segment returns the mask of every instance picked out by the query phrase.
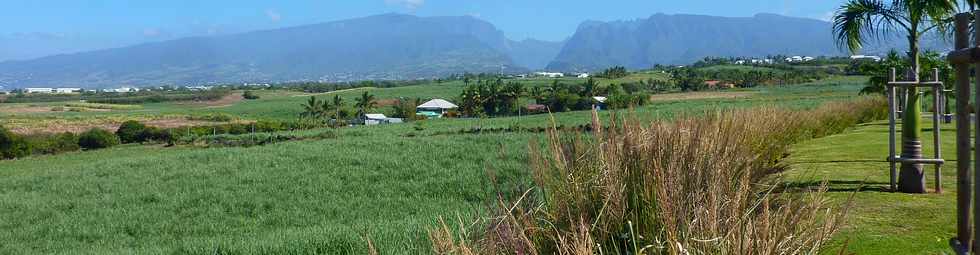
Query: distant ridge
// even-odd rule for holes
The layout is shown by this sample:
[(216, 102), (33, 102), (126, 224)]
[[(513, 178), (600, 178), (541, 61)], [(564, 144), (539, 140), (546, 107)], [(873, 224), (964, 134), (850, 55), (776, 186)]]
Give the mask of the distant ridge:
[(781, 54), (806, 55), (844, 55), (834, 44), (830, 23), (813, 19), (787, 17), (773, 14), (759, 14), (752, 17), (738, 18), (680, 14), (674, 15), (656, 14), (646, 19), (608, 22), (588, 21), (581, 24), (575, 34), (568, 41), (555, 60), (548, 65), (548, 70), (577, 71), (595, 70), (620, 64), (630, 68), (648, 68), (656, 64), (688, 64), (708, 56), (761, 56)]
[(11, 61), (0, 63), (0, 85), (15, 87), (51, 85), (89, 87), (128, 85), (182, 85), (186, 84), (324, 80), (329, 81), (411, 79), (440, 77), (463, 72), (522, 72), (526, 69), (516, 64), (507, 54), (514, 49), (500, 31), (491, 24), (472, 17), (437, 17), (423, 18), (409, 15), (386, 14), (312, 25), (213, 37), (196, 37), (74, 54), (59, 55), (24, 61)]

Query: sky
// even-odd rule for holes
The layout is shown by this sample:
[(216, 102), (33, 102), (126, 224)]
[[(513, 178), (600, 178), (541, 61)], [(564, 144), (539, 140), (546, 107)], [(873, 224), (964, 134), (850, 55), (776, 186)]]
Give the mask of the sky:
[(0, 47), (0, 60), (23, 59), (55, 54), (125, 46), (145, 42), (167, 40), (190, 36), (218, 35), (325, 22), (388, 13), (402, 13), (423, 16), (474, 16), (491, 22), (512, 39), (519, 40), (529, 38), (557, 41), (570, 37), (583, 20), (609, 21), (645, 18), (657, 13), (676, 14), (697, 14), (734, 17), (747, 17), (761, 12), (828, 20), (844, 0), (562, 0), (295, 0), (285, 1), (253, 0), (158, 0), (144, 1), (122, 0), (0, 0)]

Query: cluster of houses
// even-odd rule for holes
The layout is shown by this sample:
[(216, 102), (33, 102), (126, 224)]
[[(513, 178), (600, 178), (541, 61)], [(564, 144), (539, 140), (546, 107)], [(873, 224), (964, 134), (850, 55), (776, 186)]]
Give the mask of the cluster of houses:
[[(416, 107), (416, 114), (430, 119), (441, 118), (451, 111), (459, 108), (458, 106), (444, 99), (432, 99)], [(361, 117), (364, 125), (372, 125), (387, 124), (402, 123), (404, 119), (398, 118), (391, 118), (379, 113), (374, 113), (370, 114), (365, 114)]]
[(814, 60), (817, 58), (806, 56), (791, 56), (793, 57), (788, 57), (784, 59), (784, 61), (789, 63), (798, 62), (809, 62)]
[(533, 72), (535, 73), (517, 75), (514, 77), (519, 78), (539, 77), (556, 78), (572, 77), (579, 78), (583, 79), (591, 77), (589, 73), (571, 73), (570, 76), (565, 73), (557, 72)]
[(756, 65), (768, 65), (773, 64), (776, 62), (772, 59), (750, 59), (748, 60), (736, 60), (734, 63), (738, 65), (743, 65), (747, 64)]
[(81, 93), (83, 90), (80, 88), (24, 88), (23, 91), (25, 93), (32, 94), (36, 93), (53, 94), (60, 94)]

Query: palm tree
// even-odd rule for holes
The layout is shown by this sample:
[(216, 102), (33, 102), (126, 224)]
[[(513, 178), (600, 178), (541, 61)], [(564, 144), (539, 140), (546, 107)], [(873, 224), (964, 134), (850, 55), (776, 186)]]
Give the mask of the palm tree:
[[(892, 0), (889, 4), (883, 0), (848, 0), (836, 13), (833, 26), (838, 47), (846, 47), (852, 52), (858, 52), (868, 40), (880, 40), (890, 36), (892, 32), (902, 32), (907, 38), (909, 45), (908, 55), (913, 77), (918, 80), (920, 64), (920, 38), (925, 34), (934, 30), (945, 32), (951, 17), (957, 10), (956, 0)], [(906, 90), (906, 103), (902, 125), (902, 158), (921, 158), (921, 114), (919, 94), (915, 87)], [(899, 179), (899, 190), (906, 193), (925, 193), (925, 178), (922, 164), (902, 163)]]
[(312, 95), (307, 102), (307, 103), (302, 105), (304, 111), (300, 115), (301, 118), (317, 118), (321, 116), (323, 111), (322, 107), (318, 100)]
[(355, 106), (358, 110), (358, 115), (361, 116), (372, 110), (377, 106), (377, 102), (374, 95), (370, 95), (366, 90), (361, 96), (355, 99)]
[(343, 117), (340, 112), (342, 111), (344, 106), (343, 99), (340, 95), (335, 95), (333, 99), (331, 105), (331, 109), (335, 110), (334, 117), (334, 118), (339, 120), (339, 119)]

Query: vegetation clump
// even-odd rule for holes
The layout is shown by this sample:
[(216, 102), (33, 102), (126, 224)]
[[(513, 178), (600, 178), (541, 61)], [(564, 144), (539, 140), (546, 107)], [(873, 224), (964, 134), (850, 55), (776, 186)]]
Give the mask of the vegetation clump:
[(112, 147), (120, 144), (119, 137), (112, 133), (106, 130), (97, 128), (93, 128), (79, 135), (79, 146), (84, 149), (90, 150), (95, 149), (100, 149)]
[(133, 120), (128, 120), (130, 121), (123, 122), (117, 130), (115, 134), (119, 137), (119, 140), (123, 143), (135, 143), (142, 142), (146, 141), (146, 137), (143, 136), (147, 126), (141, 122)]
[(255, 100), (260, 99), (260, 96), (256, 93), (254, 91), (248, 90), (243, 93), (243, 98), (247, 100)]
[(598, 114), (593, 114), (593, 130), (591, 134), (564, 134), (554, 129), (549, 132), (546, 146), (531, 146), (531, 167), (535, 186), (509, 202), (501, 200), (491, 216), (482, 222), (476, 238), (456, 237), (446, 224), (429, 232), (436, 254), (707, 254), (816, 253), (838, 229), (846, 210), (832, 205), (821, 191), (803, 193), (773, 192), (781, 183), (772, 174), (786, 168), (780, 162), (792, 143), (840, 132), (859, 123), (883, 118), (886, 112), (883, 100), (876, 98), (844, 103), (833, 103), (814, 110), (802, 111), (768, 108), (714, 112), (702, 117), (692, 117), (644, 124), (630, 120), (613, 120), (609, 127), (599, 128)]

